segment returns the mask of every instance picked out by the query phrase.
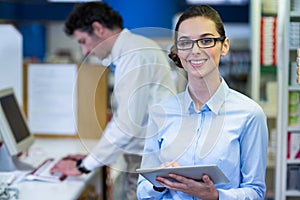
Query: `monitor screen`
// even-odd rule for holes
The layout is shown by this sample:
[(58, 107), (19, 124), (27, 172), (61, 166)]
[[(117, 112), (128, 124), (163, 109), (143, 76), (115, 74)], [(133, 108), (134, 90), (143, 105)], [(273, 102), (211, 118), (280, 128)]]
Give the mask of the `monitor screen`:
[(15, 155), (21, 152), (26, 150), (30, 147), (34, 140), (34, 138), (29, 129), (23, 113), (19, 106), (14, 93), (13, 89), (9, 88), (9, 89), (0, 90), (0, 134), (2, 139), (4, 143), (7, 147), (11, 155)]

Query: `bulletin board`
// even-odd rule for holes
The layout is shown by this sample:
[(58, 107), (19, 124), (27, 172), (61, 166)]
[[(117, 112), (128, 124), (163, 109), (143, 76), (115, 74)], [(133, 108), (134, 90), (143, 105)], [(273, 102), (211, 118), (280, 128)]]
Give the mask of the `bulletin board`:
[(48, 137), (72, 137), (89, 138), (93, 139), (101, 137), (107, 123), (107, 68), (99, 65), (92, 65), (88, 64), (82, 65), (73, 64), (41, 63), (29, 63), (24, 65), (24, 109), (28, 119), (29, 127), (35, 136)]

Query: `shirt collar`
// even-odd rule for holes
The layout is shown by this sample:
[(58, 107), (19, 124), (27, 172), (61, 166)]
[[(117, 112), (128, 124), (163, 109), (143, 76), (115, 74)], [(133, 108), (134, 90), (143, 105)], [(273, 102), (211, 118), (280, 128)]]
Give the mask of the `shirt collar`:
[[(215, 113), (216, 114), (218, 114), (222, 106), (225, 101), (229, 88), (227, 84), (223, 78), (221, 78), (221, 83), (215, 93), (209, 100), (205, 105), (203, 105), (200, 112), (205, 110), (208, 109)], [(194, 106), (194, 103), (190, 95), (188, 90), (188, 86), (187, 85), (185, 92), (184, 102), (184, 106), (185, 110), (189, 113), (193, 113), (197, 112)]]
[(124, 38), (128, 36), (125, 36), (131, 34), (129, 30), (125, 28), (119, 33), (119, 34), (114, 44), (110, 54), (105, 58), (102, 60), (102, 64), (105, 66), (108, 66), (115, 62), (118, 57), (121, 53), (123, 43), (125, 40)]

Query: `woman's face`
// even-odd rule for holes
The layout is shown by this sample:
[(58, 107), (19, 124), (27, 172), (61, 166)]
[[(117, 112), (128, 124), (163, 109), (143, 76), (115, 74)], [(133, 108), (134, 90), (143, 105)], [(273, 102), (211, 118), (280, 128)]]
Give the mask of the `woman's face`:
[[(181, 61), (183, 67), (189, 76), (199, 77), (203, 78), (207, 76), (213, 72), (218, 72), (218, 67), (221, 56), (225, 56), (227, 54), (229, 47), (229, 41), (226, 37), (223, 46), (221, 41), (216, 41), (215, 47), (205, 48), (199, 48), (196, 43), (193, 44), (193, 48), (188, 50), (178, 50), (177, 54)], [(178, 36), (177, 41), (184, 40), (196, 40), (206, 38), (219, 38), (220, 36), (216, 29), (215, 23), (209, 19), (204, 17), (195, 17), (184, 20), (180, 25), (178, 32)]]

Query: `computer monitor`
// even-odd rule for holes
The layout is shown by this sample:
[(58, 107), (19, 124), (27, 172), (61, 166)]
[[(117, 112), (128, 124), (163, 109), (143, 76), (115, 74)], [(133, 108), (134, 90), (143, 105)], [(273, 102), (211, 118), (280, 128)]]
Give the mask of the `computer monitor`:
[(28, 149), (32, 145), (34, 141), (34, 137), (27, 125), (27, 122), (23, 113), (16, 99), (14, 91), (12, 88), (8, 88), (0, 90), (0, 138), (2, 138), (4, 144), (7, 148), (10, 155), (14, 156)]

